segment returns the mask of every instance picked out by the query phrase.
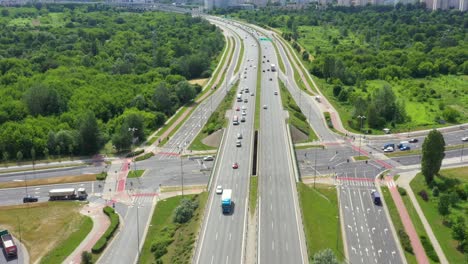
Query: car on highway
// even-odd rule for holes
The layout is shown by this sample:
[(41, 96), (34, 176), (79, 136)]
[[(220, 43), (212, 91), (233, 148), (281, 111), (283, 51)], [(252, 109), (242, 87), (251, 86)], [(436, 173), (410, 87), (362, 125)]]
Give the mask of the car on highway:
[(270, 71), (270, 69), (267, 69), (267, 71)]
[(236, 111), (240, 111), (240, 107), (236, 107)]
[(265, 70), (262, 71), (265, 72)]
[(242, 133), (237, 133), (237, 139), (242, 139), (243, 138)]
[(249, 95), (254, 96), (254, 92), (250, 92), (252, 93)]
[(242, 116), (245, 116), (246, 115), (246, 111), (244, 109), (242, 112)]
[(234, 162), (232, 166), (233, 169), (238, 169), (239, 166), (237, 162)]
[(269, 62), (269, 60), (266, 61)]
[(23, 203), (27, 203), (38, 202), (38, 197), (32, 196), (33, 195), (28, 195), (23, 198)]
[(246, 110), (247, 108), (244, 104), (241, 108), (242, 110)]
[(223, 193), (223, 189), (221, 185), (218, 185), (216, 188), (216, 194), (222, 194)]
[(398, 148), (402, 151), (410, 150), (411, 148), (408, 144), (404, 144)]
[(242, 116), (241, 118), (241, 122), (245, 122), (246, 120), (245, 116)]
[(272, 81), (272, 78), (269, 78), (270, 81)]
[(263, 109), (267, 109), (267, 105), (263, 105)]
[(464, 142), (468, 141), (468, 137), (463, 137), (461, 140)]
[(214, 159), (214, 157), (212, 156), (205, 156), (203, 159), (203, 161), (213, 161)]
[(236, 143), (236, 147), (241, 147), (242, 145), (241, 141), (239, 140), (237, 140)]
[(278, 92), (276, 91), (275, 90), (274, 95), (278, 95)]
[(409, 139), (408, 142), (411, 143), (417, 143), (419, 140), (416, 138), (411, 138), (413, 139)]
[(248, 103), (248, 99), (246, 98), (244, 98), (244, 103)]

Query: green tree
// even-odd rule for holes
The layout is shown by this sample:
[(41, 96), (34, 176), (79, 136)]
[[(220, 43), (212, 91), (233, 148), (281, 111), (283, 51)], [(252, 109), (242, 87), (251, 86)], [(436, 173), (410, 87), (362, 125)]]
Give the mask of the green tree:
[(444, 217), (448, 215), (450, 211), (450, 196), (446, 194), (444, 194), (440, 196), (438, 206), (438, 212)]
[(320, 251), (314, 254), (312, 262), (312, 264), (339, 264), (339, 262), (336, 256), (332, 250), (328, 248), (327, 249)]
[(23, 153), (20, 151), (18, 151), (16, 155), (17, 160), (18, 164), (20, 164), (23, 158)]
[(467, 233), (467, 228), (465, 218), (462, 216), (457, 216), (457, 217), (454, 224), (452, 226), (452, 236), (455, 240), (459, 241), (459, 245), (466, 237)]
[(182, 104), (185, 104), (189, 102), (196, 97), (196, 92), (194, 86), (187, 82), (188, 81), (183, 81), (178, 83), (177, 84), (175, 87), (175, 91), (177, 96), (179, 100)]
[(445, 155), (445, 142), (442, 134), (438, 131), (434, 129), (435, 130), (430, 131), (423, 143), (422, 148), (422, 152), (421, 169), (424, 176), (427, 184), (431, 186), (435, 175), (439, 172), (443, 159)]
[(50, 88), (43, 85), (35, 85), (30, 88), (25, 94), (25, 99), (26, 105), (31, 115), (35, 116), (40, 115), (46, 116), (47, 115), (60, 113), (64, 107), (59, 95), (55, 90)]
[(2, 157), (5, 164), (6, 167), (7, 165), (7, 163), (9, 159), (9, 153), (6, 151), (5, 150), (2, 154)]
[(101, 146), (100, 139), (99, 137), (100, 133), (96, 117), (94, 115), (92, 112), (87, 112), (83, 117), (79, 129), (79, 135), (81, 150), (83, 154), (95, 154)]

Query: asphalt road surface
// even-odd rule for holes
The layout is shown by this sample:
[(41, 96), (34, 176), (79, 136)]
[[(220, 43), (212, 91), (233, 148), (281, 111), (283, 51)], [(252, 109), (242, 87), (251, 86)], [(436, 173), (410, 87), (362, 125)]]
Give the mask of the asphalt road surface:
[[(253, 126), (255, 103), (255, 96), (243, 93), (241, 102), (235, 102), (233, 108), (246, 106), (246, 121), (234, 126), (232, 120), (235, 115), (241, 118), (242, 112), (233, 110), (228, 111), (229, 123), (223, 139), (222, 146), (218, 154), (215, 174), (213, 180), (212, 189), (219, 184), (225, 189), (232, 189), (232, 199), (234, 203), (234, 209), (231, 214), (223, 215), (221, 208), (221, 197), (211, 190), (207, 213), (199, 240), (199, 245), (196, 253), (194, 262), (207, 264), (226, 263), (242, 263), (245, 254), (244, 241), (247, 207), (247, 198), (252, 154)], [(257, 43), (252, 37), (236, 27), (228, 26), (244, 37), (245, 52), (241, 68), (241, 76), (238, 91), (243, 88), (248, 87), (250, 92), (256, 93), (255, 87), (257, 78), (258, 52)], [(241, 147), (236, 147), (237, 133), (242, 133)], [(238, 169), (233, 169), (232, 165), (236, 162), (240, 165)], [(244, 99), (248, 100), (245, 104)]]
[[(292, 167), (292, 160), (287, 137), (285, 120), (286, 114), (282, 107), (278, 81), (278, 71), (271, 72), (271, 64), (278, 65), (274, 48), (270, 41), (261, 41), (262, 59), (266, 63), (262, 63), (261, 94), (261, 106), (259, 140), (259, 217), (258, 246), (258, 263), (308, 263), (307, 254), (303, 247), (303, 230), (296, 213), (299, 206), (294, 196), (296, 191)], [(278, 95), (273, 94), (276, 90)]]

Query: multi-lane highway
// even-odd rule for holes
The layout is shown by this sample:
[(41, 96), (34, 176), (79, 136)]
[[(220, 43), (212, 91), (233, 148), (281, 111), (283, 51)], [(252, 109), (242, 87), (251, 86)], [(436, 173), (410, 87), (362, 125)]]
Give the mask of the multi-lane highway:
[[(194, 259), (194, 263), (242, 263), (245, 255), (245, 240), (246, 220), (248, 205), (247, 200), (253, 144), (253, 127), (254, 121), (258, 57), (257, 43), (253, 37), (237, 27), (229, 24), (224, 24), (243, 38), (245, 49), (244, 59), (241, 65), (241, 77), (237, 88), (238, 92), (245, 88), (249, 88), (249, 93), (243, 93), (241, 102), (235, 102), (233, 109), (227, 112), (229, 123), (224, 135), (217, 161), (211, 189), (220, 184), (225, 189), (232, 189), (232, 197), (234, 204), (234, 211), (230, 214), (224, 215), (221, 210), (221, 197), (212, 191), (210, 195), (206, 217), (199, 240), (199, 245)], [(238, 125), (233, 124), (234, 115), (240, 119), (245, 115), (245, 122), (239, 121)], [(240, 132), (242, 134), (241, 147), (235, 146)], [(236, 111), (238, 106), (241, 110), (243, 105), (246, 109), (246, 114), (242, 115), (242, 110)], [(233, 163), (238, 163), (238, 169), (233, 168)]]

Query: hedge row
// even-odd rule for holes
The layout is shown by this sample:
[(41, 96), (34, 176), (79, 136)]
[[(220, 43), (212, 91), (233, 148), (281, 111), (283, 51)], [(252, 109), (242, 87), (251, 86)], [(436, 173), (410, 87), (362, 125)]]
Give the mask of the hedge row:
[(144, 149), (140, 149), (142, 150), (136, 150), (138, 151), (131, 152), (126, 155), (127, 158), (136, 156), (141, 154), (144, 153)]
[(119, 217), (118, 215), (113, 208), (106, 206), (103, 210), (106, 215), (110, 218), (111, 223), (107, 230), (106, 231), (93, 247), (92, 252), (96, 254), (100, 253), (104, 250), (106, 246), (108, 241), (110, 240), (117, 229), (119, 225)]
[(136, 157), (135, 160), (136, 161), (140, 161), (145, 160), (154, 156), (154, 153), (153, 152), (149, 152), (141, 156)]

